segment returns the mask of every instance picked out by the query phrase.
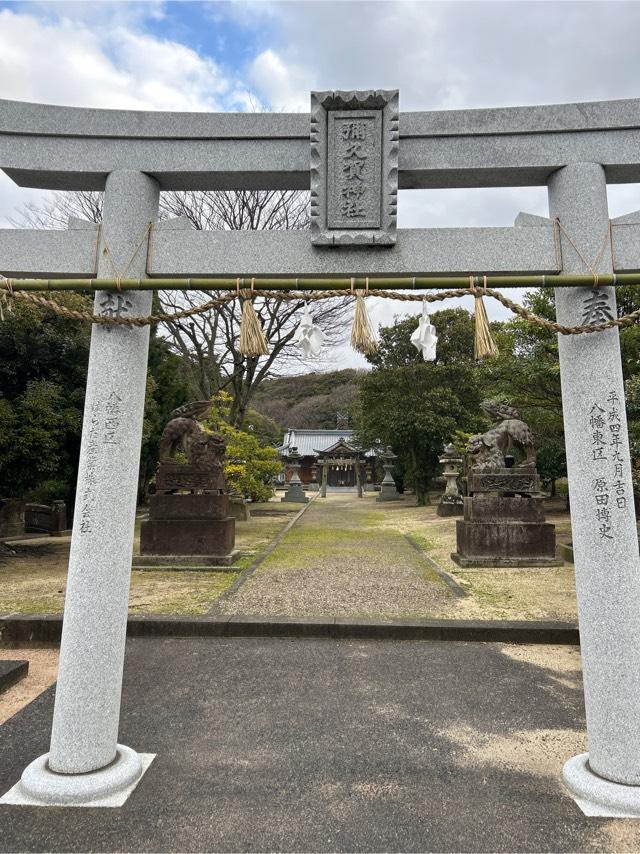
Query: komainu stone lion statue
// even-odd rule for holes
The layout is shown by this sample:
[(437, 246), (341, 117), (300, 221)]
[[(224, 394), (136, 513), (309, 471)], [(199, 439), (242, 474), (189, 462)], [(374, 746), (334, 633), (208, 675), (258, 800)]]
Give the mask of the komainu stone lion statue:
[(160, 463), (170, 462), (174, 459), (176, 451), (182, 450), (187, 458), (187, 464), (201, 467), (210, 468), (220, 465), (226, 449), (226, 445), (221, 435), (208, 433), (198, 421), (211, 409), (211, 401), (196, 401), (178, 408), (172, 413), (172, 417), (165, 427), (161, 437), (159, 451)]
[(209, 469), (219, 467), (222, 469), (222, 461), (224, 457), (226, 449), (226, 444), (224, 438), (219, 434), (215, 434), (209, 433), (203, 430), (201, 434), (195, 436), (190, 443), (188, 458), (190, 464), (197, 467)]
[(516, 468), (534, 470), (536, 461), (534, 438), (531, 429), (521, 418), (518, 412), (513, 408), (504, 404), (491, 401), (486, 401), (481, 404), (482, 409), (494, 423), (488, 431), (471, 437), (466, 450), (473, 458), (472, 468), (476, 472), (491, 472), (505, 467), (505, 455), (510, 453), (514, 448), (520, 449), (525, 458)]

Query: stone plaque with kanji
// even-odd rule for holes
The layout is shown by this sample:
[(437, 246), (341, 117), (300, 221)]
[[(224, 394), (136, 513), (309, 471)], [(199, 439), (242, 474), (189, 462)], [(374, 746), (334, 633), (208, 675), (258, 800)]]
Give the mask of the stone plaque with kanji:
[(313, 245), (394, 245), (396, 237), (398, 154), (398, 91), (381, 91), (359, 92), (314, 92), (311, 96), (311, 225)]

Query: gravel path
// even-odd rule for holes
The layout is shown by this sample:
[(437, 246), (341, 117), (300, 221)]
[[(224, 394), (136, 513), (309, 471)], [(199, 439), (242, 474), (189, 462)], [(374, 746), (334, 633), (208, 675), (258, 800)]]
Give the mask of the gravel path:
[(442, 580), (410, 545), (399, 531), (384, 527), (385, 515), (395, 508), (376, 503), (374, 494), (358, 500), (354, 493), (330, 494), (324, 499), (318, 498), (270, 556), (239, 591), (223, 605), (223, 613), (272, 616), (295, 616), (405, 618), (418, 617), (440, 610), (453, 600), (453, 596)]

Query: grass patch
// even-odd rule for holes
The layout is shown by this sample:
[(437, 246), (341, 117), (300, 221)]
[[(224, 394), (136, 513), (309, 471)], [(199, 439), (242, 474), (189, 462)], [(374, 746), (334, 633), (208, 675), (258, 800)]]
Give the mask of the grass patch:
[[(574, 574), (572, 565), (555, 568), (508, 569), (498, 568), (463, 570), (449, 556), (456, 550), (456, 517), (437, 517), (436, 507), (413, 507), (405, 505), (398, 513), (387, 515), (383, 526), (409, 534), (424, 551), (467, 592), (468, 598), (459, 600), (434, 614), (425, 616), (465, 619), (576, 620), (576, 607)], [(552, 507), (547, 516), (556, 526), (557, 541), (562, 542), (571, 540), (571, 528), (568, 514)]]
[(195, 572), (185, 571), (173, 572), (133, 571), (129, 610), (131, 614), (201, 615), (207, 612), (218, 598), (238, 577), (239, 572)]
[(445, 591), (449, 592), (449, 586), (441, 575), (432, 567), (424, 561), (421, 561), (419, 567), (419, 571), (424, 580), (433, 585), (441, 587)]
[(22, 599), (17, 598), (13, 599), (10, 596), (4, 595), (0, 598), (0, 613), (5, 615), (14, 613), (21, 614), (50, 614), (54, 615), (63, 613), (64, 600), (56, 597), (42, 598), (33, 597)]
[(234, 562), (232, 566), (233, 570), (238, 574), (249, 568), (255, 562), (258, 552), (254, 553), (250, 553), (243, 555)]
[(411, 533), (411, 538), (425, 553), (429, 553), (436, 548), (436, 542), (432, 539), (426, 537), (421, 534), (415, 533)]
[(294, 528), (288, 533), (281, 543), (291, 546), (302, 545), (300, 546), (315, 545), (330, 548), (342, 544), (348, 545), (355, 544), (361, 547), (369, 545), (372, 540), (383, 542), (388, 539), (389, 533), (378, 530), (352, 530), (333, 527), (325, 528), (319, 526)]

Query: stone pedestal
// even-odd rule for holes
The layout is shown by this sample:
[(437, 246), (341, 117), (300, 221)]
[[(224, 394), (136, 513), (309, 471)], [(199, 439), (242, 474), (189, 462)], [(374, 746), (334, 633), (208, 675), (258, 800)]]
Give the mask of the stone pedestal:
[(397, 491), (395, 483), (391, 477), (391, 483), (383, 481), (380, 488), (380, 492), (376, 498), (376, 502), (384, 502), (401, 500), (402, 496)]
[(251, 517), (250, 503), (240, 495), (236, 496), (230, 496), (229, 509), (231, 515), (238, 521), (249, 521)]
[[(464, 499), (464, 519), (456, 522), (457, 551), (450, 556), (461, 567), (533, 567), (562, 565), (562, 560), (555, 557), (555, 525), (545, 522), (542, 495), (495, 495), (488, 492), (480, 492)], [(520, 473), (512, 468), (488, 474), (471, 474), (470, 483), (488, 488), (493, 485), (504, 486), (505, 482), (513, 486), (519, 478), (534, 479), (537, 483), (537, 473)]]
[(11, 537), (19, 537), (25, 533), (25, 502), (18, 499), (5, 499), (0, 501), (0, 537), (4, 538)]
[(188, 556), (206, 557), (208, 565), (218, 560), (222, 566), (234, 554), (235, 537), (235, 519), (230, 513), (228, 496), (224, 494), (157, 494), (150, 497), (150, 519), (141, 524), (140, 548), (141, 556), (175, 556), (181, 559)]
[(462, 516), (464, 511), (463, 496), (459, 495), (443, 495), (441, 498), (436, 510), (437, 515), (441, 517)]
[(301, 503), (307, 503), (309, 499), (305, 496), (303, 484), (299, 480), (296, 482), (290, 482), (287, 491), (281, 500), (284, 502)]

